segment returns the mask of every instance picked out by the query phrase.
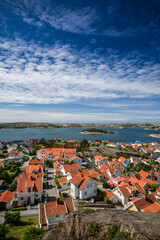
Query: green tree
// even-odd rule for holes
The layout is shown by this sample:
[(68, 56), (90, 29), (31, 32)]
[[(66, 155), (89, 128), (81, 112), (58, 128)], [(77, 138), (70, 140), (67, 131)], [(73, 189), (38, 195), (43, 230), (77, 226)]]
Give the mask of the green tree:
[(152, 184), (150, 184), (151, 191), (155, 192), (159, 186), (158, 184), (154, 183)]
[(105, 195), (104, 200), (106, 204), (110, 204), (110, 199), (106, 196)]
[(5, 170), (3, 173), (3, 178), (6, 182), (10, 182), (11, 178), (9, 173), (7, 173), (9, 172)]
[(0, 240), (5, 240), (6, 238), (6, 234), (10, 231), (8, 229), (4, 224), (0, 224)]
[(86, 150), (89, 146), (89, 144), (87, 140), (85, 139), (83, 139), (80, 143), (80, 147), (82, 150)]
[(35, 226), (31, 226), (29, 227), (25, 230), (23, 240), (32, 240), (40, 238), (40, 239), (44, 236), (45, 232), (44, 230), (40, 228), (36, 228)]
[(15, 212), (11, 213), (13, 212), (5, 212), (4, 221), (5, 224), (13, 225), (17, 226), (20, 225), (20, 212), (19, 211)]

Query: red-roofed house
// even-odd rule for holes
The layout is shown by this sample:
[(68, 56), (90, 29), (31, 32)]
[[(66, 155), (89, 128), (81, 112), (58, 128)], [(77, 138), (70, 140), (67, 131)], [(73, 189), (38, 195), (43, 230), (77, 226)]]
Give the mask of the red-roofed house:
[(68, 183), (69, 183), (67, 179), (68, 178), (63, 177), (63, 178), (58, 179), (59, 184), (60, 182), (61, 188), (67, 188), (68, 187)]
[(15, 193), (8, 191), (1, 193), (0, 198), (0, 211), (10, 210), (9, 209), (11, 208), (13, 201), (13, 200)]
[(111, 190), (104, 190), (104, 192), (106, 195), (110, 200), (113, 204), (116, 204), (118, 200), (117, 196), (113, 193), (112, 192)]
[(62, 173), (65, 175), (69, 172), (71, 172), (76, 171), (80, 169), (79, 165), (76, 163), (74, 164), (67, 164), (62, 166), (61, 169)]
[(71, 186), (71, 194), (73, 197), (74, 198), (87, 199), (95, 197), (97, 194), (97, 182), (92, 179), (88, 177), (84, 176), (81, 174), (78, 175), (78, 176), (70, 180)]
[(65, 216), (69, 213), (74, 211), (75, 210), (73, 201), (72, 199), (68, 199), (63, 201), (59, 201), (59, 197), (56, 201), (52, 202), (41, 203), (38, 205), (39, 209), (39, 221), (40, 227), (48, 226), (46, 227), (49, 229), (50, 229), (56, 224), (59, 222), (63, 222), (65, 220)]
[(18, 178), (18, 185), (17, 190), (18, 204), (23, 204), (21, 203), (26, 202), (29, 204), (34, 204), (35, 202), (35, 200), (37, 200), (41, 201), (42, 199), (43, 184), (43, 180), (42, 173), (35, 173), (31, 172), (33, 173), (23, 173), (23, 176)]
[(75, 163), (77, 163), (81, 168), (82, 164), (82, 159), (75, 155), (73, 157), (69, 158), (69, 161)]

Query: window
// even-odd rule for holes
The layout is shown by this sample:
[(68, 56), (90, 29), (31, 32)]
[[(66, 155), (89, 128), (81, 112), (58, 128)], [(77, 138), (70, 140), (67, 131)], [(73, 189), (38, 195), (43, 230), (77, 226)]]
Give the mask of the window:
[(92, 187), (92, 183), (91, 182), (90, 187)]
[(96, 193), (97, 192), (95, 188), (94, 193)]
[(87, 194), (87, 192), (84, 192), (85, 197)]
[(60, 217), (58, 216), (60, 215), (56, 215), (56, 218)]
[(89, 184), (87, 184), (87, 188), (89, 188)]
[(28, 188), (28, 192), (31, 192), (31, 188)]
[(24, 198), (20, 198), (20, 200), (24, 200)]

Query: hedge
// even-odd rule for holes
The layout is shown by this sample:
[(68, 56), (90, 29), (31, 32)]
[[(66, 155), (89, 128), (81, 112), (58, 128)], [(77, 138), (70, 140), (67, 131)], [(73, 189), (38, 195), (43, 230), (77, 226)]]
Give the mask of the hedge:
[(16, 211), (27, 210), (27, 207), (21, 207), (17, 208), (12, 208), (11, 211)]

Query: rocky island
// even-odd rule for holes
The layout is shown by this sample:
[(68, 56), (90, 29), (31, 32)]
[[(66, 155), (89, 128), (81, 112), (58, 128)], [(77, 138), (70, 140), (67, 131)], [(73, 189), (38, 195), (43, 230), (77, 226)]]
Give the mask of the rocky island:
[(144, 129), (147, 130), (155, 130), (156, 132), (156, 130), (159, 131), (160, 131), (160, 125), (153, 125), (149, 127)]
[(155, 138), (160, 138), (160, 134), (150, 134), (147, 136)]
[(108, 134), (112, 134), (116, 133), (116, 132), (108, 130), (103, 129), (91, 128), (87, 128), (89, 129), (85, 129), (81, 131), (81, 134), (85, 134), (96, 135)]

